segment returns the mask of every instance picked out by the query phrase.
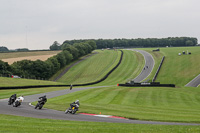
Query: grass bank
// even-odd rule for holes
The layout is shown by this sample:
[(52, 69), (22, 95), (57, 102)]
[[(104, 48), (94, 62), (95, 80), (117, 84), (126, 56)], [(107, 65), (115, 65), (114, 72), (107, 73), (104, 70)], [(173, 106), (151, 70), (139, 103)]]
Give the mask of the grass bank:
[[(170, 83), (175, 84), (180, 87), (183, 86), (184, 86), (199, 74), (200, 74), (200, 60), (199, 62), (200, 54), (200, 47), (177, 47), (175, 48), (160, 48), (161, 53), (166, 56), (165, 60), (159, 74), (158, 73), (157, 81), (158, 81), (162, 83)], [(179, 56), (178, 53), (182, 53), (182, 51), (185, 51), (187, 54), (187, 50), (193, 54), (189, 55), (183, 55)]]
[(99, 85), (97, 86), (108, 85), (117, 85), (119, 83), (124, 83), (131, 79), (133, 79), (139, 75), (143, 68), (144, 64), (144, 58), (140, 53), (131, 51), (129, 50), (123, 50), (124, 53), (122, 61), (118, 68), (110, 74), (106, 80), (96, 85)]
[(121, 53), (120, 51), (108, 50), (102, 51), (98, 50), (98, 54), (96, 54), (90, 57), (85, 60), (81, 61), (79, 64), (74, 66), (75, 67), (70, 68), (68, 72), (62, 77), (57, 81), (59, 82), (63, 82), (69, 84), (74, 84), (87, 83), (99, 80), (100, 79), (106, 75), (118, 62), (120, 58)]
[(65, 83), (51, 82), (53, 81), (38, 80), (30, 79), (16, 78), (0, 77), (0, 85), (1, 87), (8, 86), (22, 86), (37, 85), (61, 85)]
[(42, 133), (49, 132), (47, 133), (56, 132), (60, 132), (75, 133), (73, 132), (80, 133), (112, 133), (120, 133), (124, 132), (129, 133), (133, 132), (136, 133), (147, 132), (151, 133), (163, 132), (161, 133), (178, 132), (198, 132), (200, 131), (200, 127), (198, 126), (190, 126), (160, 125), (137, 124), (112, 123), (99, 122), (71, 121), (60, 120), (42, 119), (23, 117), (18, 116), (2, 115), (0, 113), (0, 132), (11, 132), (15, 133), (20, 132), (44, 132)]

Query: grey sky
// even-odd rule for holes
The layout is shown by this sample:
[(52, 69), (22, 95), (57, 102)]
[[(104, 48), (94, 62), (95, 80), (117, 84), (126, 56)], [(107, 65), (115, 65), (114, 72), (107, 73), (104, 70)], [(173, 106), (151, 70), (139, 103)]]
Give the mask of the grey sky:
[(11, 49), (21, 48), (38, 49), (48, 49), (50, 45), (52, 45), (55, 40), (62, 44), (64, 40), (79, 39), (95, 39), (102, 38), (106, 39), (111, 38), (111, 39), (118, 38), (146, 38), (179, 37), (183, 36), (196, 37), (200, 40), (200, 7), (199, 9), (200, 1), (198, 0), (0, 0), (0, 46), (5, 46)]

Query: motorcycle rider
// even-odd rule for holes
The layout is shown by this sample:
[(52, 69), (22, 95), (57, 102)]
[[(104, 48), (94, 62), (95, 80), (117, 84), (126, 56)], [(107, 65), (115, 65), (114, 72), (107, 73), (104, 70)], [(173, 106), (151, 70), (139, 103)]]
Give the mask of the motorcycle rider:
[(76, 104), (80, 106), (79, 100), (76, 100), (76, 101), (70, 104), (70, 108), (72, 109)]
[[(13, 104), (13, 107), (17, 107), (17, 106), (20, 106), (24, 99), (23, 95), (17, 98)], [(19, 103), (17, 104), (17, 103)], [(18, 105), (18, 104), (20, 104)], [(17, 105), (16, 105), (17, 104)]]
[(9, 105), (13, 103), (13, 101), (14, 103), (17, 97), (16, 94), (14, 94), (9, 98), (9, 102), (10, 104)]
[(71, 91), (73, 86), (73, 85), (71, 83), (70, 88)]
[[(76, 102), (71, 103), (69, 108), (65, 111), (65, 114), (70, 113), (75, 114), (77, 110), (78, 111), (80, 110), (78, 109), (80, 104), (79, 101), (79, 100), (74, 101)], [(75, 110), (72, 111), (72, 108), (75, 107)], [(74, 111), (75, 111), (75, 112), (74, 113)]]
[(40, 97), (38, 98), (42, 100), (40, 102), (43, 104), (45, 104), (47, 101), (46, 95)]
[(47, 101), (46, 95), (39, 97), (39, 99), (37, 105), (36, 104), (35, 108), (36, 110), (39, 106), (39, 109), (42, 109), (43, 106)]
[(22, 103), (24, 99), (23, 95), (19, 97), (16, 99), (16, 100), (20, 102), (21, 103)]

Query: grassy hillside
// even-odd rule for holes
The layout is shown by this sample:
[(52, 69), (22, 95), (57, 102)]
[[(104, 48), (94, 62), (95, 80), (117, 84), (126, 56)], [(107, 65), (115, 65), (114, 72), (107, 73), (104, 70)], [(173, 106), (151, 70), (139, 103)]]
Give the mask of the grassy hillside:
[[(105, 74), (109, 72), (118, 62), (120, 58), (121, 53), (119, 50), (118, 52), (114, 51), (106, 50), (108, 51), (100, 51), (100, 53), (92, 56), (84, 61), (83, 61), (69, 70), (62, 78), (57, 81), (61, 82), (64, 82), (70, 84), (81, 83), (85, 83), (89, 82), (96, 81), (105, 76)], [(141, 71), (144, 65), (144, 60), (143, 56), (139, 53), (128, 50), (123, 50), (124, 54), (122, 62), (119, 66), (106, 80), (101, 83), (96, 85), (115, 85), (118, 83), (123, 83), (127, 82), (128, 79), (132, 79), (136, 77)]]
[(96, 85), (115, 85), (119, 83), (124, 83), (131, 79), (133, 79), (139, 75), (139, 74), (142, 70), (144, 66), (145, 60), (144, 62), (144, 58), (140, 53), (131, 51), (132, 50), (123, 50), (124, 54), (122, 61), (118, 68), (110, 75), (109, 76), (106, 80)]
[[(185, 85), (199, 74), (200, 74), (200, 60), (199, 62), (200, 54), (200, 47), (179, 47), (175, 48), (160, 48), (161, 52), (166, 56), (164, 63), (158, 76), (157, 81), (159, 81), (162, 83), (172, 83), (177, 85), (178, 86), (183, 86)], [(187, 51), (187, 50), (193, 54), (189, 55), (184, 55), (178, 56), (178, 53), (182, 53), (182, 51)]]
[(165, 133), (174, 132), (199, 132), (200, 130), (199, 126), (187, 126), (167, 125), (158, 125), (138, 124), (114, 123), (97, 122), (73, 121), (58, 120), (44, 119), (40, 119), (24, 117), (16, 116), (4, 115), (0, 115), (0, 126), (1, 132), (14, 132), (12, 133), (19, 132), (33, 132), (52, 133), (59, 132), (68, 133), (113, 133), (132, 132), (136, 133), (147, 132), (154, 132), (152, 133), (159, 132)]
[(102, 51), (98, 50), (99, 53), (92, 56), (81, 62), (70, 69), (69, 70), (63, 77), (58, 80), (58, 82), (63, 82), (68, 84), (85, 83), (96, 81), (100, 79), (106, 75), (118, 62), (120, 58), (121, 53), (120, 51), (108, 50)]

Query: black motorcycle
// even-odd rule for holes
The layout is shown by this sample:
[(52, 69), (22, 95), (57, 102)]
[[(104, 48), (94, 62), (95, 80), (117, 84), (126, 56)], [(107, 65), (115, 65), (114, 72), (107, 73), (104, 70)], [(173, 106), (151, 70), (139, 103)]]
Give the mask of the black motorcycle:
[(8, 105), (10, 105), (14, 103), (16, 99), (14, 97), (10, 97), (8, 103)]
[(65, 114), (69, 113), (74, 114), (78, 111), (79, 111), (78, 107), (79, 109), (79, 105), (77, 104), (73, 104), (71, 108), (70, 106), (65, 112)]
[(13, 107), (17, 107), (21, 105), (21, 102), (17, 100), (15, 100), (14, 104), (13, 102)]
[(38, 109), (42, 109), (42, 108), (45, 103), (44, 100), (43, 102), (41, 97), (38, 101), (37, 106), (36, 104), (35, 109), (40, 108)]

